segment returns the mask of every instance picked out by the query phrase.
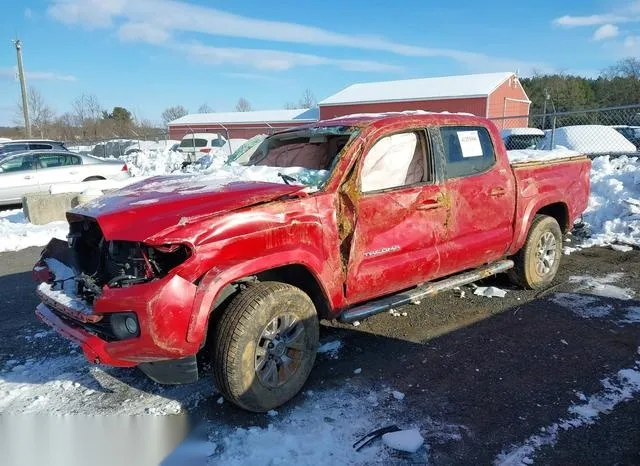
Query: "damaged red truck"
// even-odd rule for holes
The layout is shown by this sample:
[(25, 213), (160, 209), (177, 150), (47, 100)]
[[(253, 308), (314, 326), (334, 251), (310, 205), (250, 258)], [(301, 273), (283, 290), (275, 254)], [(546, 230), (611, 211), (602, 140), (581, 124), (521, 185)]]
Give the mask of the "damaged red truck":
[(355, 115), (279, 132), (267, 138), (252, 155), (247, 165), (271, 167), (306, 167), (316, 178), (312, 189), (294, 176), (282, 175), (283, 183), (249, 182), (217, 183), (189, 176), (148, 179), (98, 198), (67, 213), (70, 226), (68, 242), (53, 239), (34, 268), (41, 303), (35, 311), (41, 320), (80, 345), (90, 362), (125, 367), (137, 366), (159, 383), (185, 383), (198, 379), (197, 355), (209, 357), (217, 389), (230, 401), (249, 411), (263, 412), (285, 403), (300, 390), (313, 367), (318, 343), (319, 319), (339, 319), (348, 323), (496, 273), (507, 272), (516, 283), (532, 289), (548, 286), (556, 274), (562, 254), (562, 238), (588, 205), (590, 161), (585, 157), (570, 157), (551, 161), (510, 164), (496, 126), (486, 119), (466, 115), (417, 113)]

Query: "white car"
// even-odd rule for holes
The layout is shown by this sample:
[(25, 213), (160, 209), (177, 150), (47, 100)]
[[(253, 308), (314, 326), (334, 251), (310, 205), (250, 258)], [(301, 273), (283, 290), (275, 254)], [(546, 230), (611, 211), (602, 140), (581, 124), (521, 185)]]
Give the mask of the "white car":
[(209, 154), (213, 149), (222, 148), (227, 144), (227, 139), (218, 133), (191, 133), (184, 136), (179, 147), (179, 151), (185, 153), (185, 162), (195, 162), (201, 157)]
[(21, 204), (23, 194), (35, 192), (49, 192), (52, 185), (63, 183), (74, 183), (106, 179), (121, 180), (131, 176), (125, 163), (117, 160), (105, 160), (90, 156), (77, 154), (66, 151), (30, 151), (26, 152), (14, 152), (0, 158), (0, 205)]

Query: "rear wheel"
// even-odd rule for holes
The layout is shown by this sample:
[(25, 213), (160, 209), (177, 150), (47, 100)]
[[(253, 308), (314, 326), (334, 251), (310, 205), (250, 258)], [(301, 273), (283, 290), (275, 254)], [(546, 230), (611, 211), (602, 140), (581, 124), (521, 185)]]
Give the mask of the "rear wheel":
[(83, 180), (83, 182), (96, 181), (101, 180), (105, 180), (105, 178), (100, 176), (92, 176)]
[(558, 270), (562, 253), (562, 234), (559, 224), (554, 218), (543, 215), (536, 215), (531, 226), (524, 246), (513, 258), (515, 265), (513, 269), (509, 271), (509, 277), (515, 283), (529, 289), (540, 289), (548, 286), (553, 280)]
[(235, 296), (224, 311), (214, 333), (213, 369), (215, 382), (218, 389), (225, 398), (244, 409), (255, 412), (264, 412), (284, 404), (298, 393), (307, 379), (315, 360), (319, 335), (319, 324), (315, 308), (310, 298), (298, 288), (287, 284), (275, 282), (261, 282), (250, 286)]

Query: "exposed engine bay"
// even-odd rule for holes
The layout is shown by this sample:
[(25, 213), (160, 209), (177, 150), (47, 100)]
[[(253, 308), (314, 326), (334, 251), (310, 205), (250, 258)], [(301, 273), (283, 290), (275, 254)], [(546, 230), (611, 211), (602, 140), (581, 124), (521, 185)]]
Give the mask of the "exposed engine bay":
[(146, 282), (165, 276), (169, 271), (186, 260), (191, 254), (190, 248), (182, 244), (157, 246), (152, 247), (139, 242), (113, 240), (109, 241), (105, 239), (97, 222), (88, 218), (70, 223), (70, 232), (68, 236), (69, 247), (73, 250), (75, 263), (80, 275), (76, 276), (77, 288), (77, 295), (91, 304), (105, 285), (111, 288), (119, 288)]

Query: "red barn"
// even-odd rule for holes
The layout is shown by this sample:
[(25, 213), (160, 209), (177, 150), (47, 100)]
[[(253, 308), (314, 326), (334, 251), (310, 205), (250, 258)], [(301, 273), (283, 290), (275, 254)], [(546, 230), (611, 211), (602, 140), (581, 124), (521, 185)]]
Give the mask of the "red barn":
[(259, 134), (270, 134), (277, 130), (307, 124), (318, 120), (318, 108), (311, 109), (277, 110), (192, 114), (176, 119), (168, 124), (169, 139), (180, 140), (187, 134), (198, 133), (221, 133), (226, 139), (237, 138), (250, 138)]
[(529, 114), (530, 102), (516, 74), (509, 72), (478, 74), (366, 83), (354, 84), (320, 102), (320, 120), (356, 113), (371, 113), (416, 110), (439, 112), (463, 112), (485, 117), (505, 120), (494, 120), (499, 127), (509, 127), (528, 126), (527, 118), (511, 119), (503, 119), (507, 117), (525, 116)]

